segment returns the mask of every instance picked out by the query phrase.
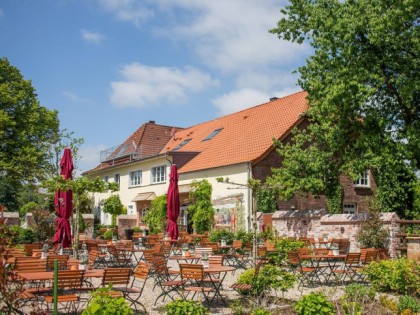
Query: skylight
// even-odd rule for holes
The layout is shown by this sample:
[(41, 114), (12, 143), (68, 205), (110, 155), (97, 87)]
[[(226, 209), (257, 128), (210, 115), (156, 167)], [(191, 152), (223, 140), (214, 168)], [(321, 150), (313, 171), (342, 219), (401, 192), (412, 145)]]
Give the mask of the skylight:
[(219, 129), (214, 130), (212, 133), (202, 140), (202, 141), (206, 141), (210, 140), (218, 134), (223, 128), (219, 128)]
[(191, 138), (183, 140), (180, 144), (173, 149), (173, 151), (179, 150), (181, 148), (190, 141), (191, 141)]

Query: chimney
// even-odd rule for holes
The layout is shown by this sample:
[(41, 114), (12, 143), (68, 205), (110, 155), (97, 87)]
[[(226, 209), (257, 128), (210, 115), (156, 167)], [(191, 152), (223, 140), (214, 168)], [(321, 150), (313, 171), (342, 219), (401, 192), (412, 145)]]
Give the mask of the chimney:
[(155, 121), (153, 120), (149, 120), (149, 122), (147, 123), (151, 124), (155, 124)]
[(270, 101), (274, 101), (280, 98), (276, 97), (272, 97), (271, 96)]

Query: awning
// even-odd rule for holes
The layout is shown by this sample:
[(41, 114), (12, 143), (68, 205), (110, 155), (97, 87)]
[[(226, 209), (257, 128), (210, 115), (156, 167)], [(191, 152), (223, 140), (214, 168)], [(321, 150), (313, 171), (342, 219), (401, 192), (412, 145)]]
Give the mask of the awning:
[(189, 184), (185, 184), (183, 185), (178, 185), (178, 188), (179, 194), (185, 193), (189, 193), (191, 190), (191, 186)]
[(137, 194), (135, 198), (131, 200), (132, 202), (139, 201), (151, 201), (155, 199), (156, 198), (156, 194), (153, 192), (148, 192), (144, 193), (141, 193)]

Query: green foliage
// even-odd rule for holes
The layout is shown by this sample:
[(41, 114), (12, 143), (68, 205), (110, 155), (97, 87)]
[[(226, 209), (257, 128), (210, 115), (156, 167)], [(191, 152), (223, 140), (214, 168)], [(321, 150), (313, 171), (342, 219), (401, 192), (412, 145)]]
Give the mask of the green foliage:
[(166, 226), (167, 214), (167, 194), (156, 197), (151, 203), (151, 206), (145, 215), (144, 220), (147, 224), (149, 228), (149, 233), (154, 234), (159, 233), (164, 231)]
[(195, 231), (200, 234), (210, 230), (213, 223), (214, 215), (214, 209), (211, 202), (212, 188), (211, 184), (205, 179), (204, 180), (198, 181), (194, 180), (190, 185), (191, 189), (189, 196), (193, 203), (188, 206), (188, 213), (192, 220)]
[(112, 285), (110, 283), (107, 287), (98, 289), (91, 293), (92, 297), (88, 304), (86, 308), (82, 313), (82, 315), (129, 315), (134, 314), (134, 310), (130, 308), (128, 303), (124, 297), (120, 297), (114, 298), (109, 294), (112, 289)]
[(321, 292), (318, 293), (312, 292), (310, 294), (302, 296), (299, 301), (295, 304), (294, 308), (298, 315), (326, 315), (337, 314), (333, 303), (329, 301), (325, 295)]
[(380, 216), (378, 211), (371, 207), (370, 215), (368, 219), (362, 222), (355, 238), (359, 241), (361, 248), (385, 248), (389, 237), (388, 232), (383, 227), (382, 221), (380, 220)]
[(270, 226), (266, 226), (264, 231), (260, 231), (258, 234), (258, 240), (274, 240), (276, 237), (276, 233), (277, 231)]
[(238, 230), (234, 236), (234, 239), (237, 240), (242, 240), (243, 242), (244, 247), (246, 243), (249, 243), (253, 241), (253, 238), (254, 236), (252, 232), (248, 232), (241, 230)]
[(4, 204), (10, 211), (18, 211), (18, 193), (24, 182), (35, 182), (46, 178), (46, 167), (50, 145), (59, 129), (58, 113), (40, 105), (35, 91), (30, 80), (25, 80), (18, 69), (10, 64), (6, 58), (0, 58), (0, 141), (1, 145), (0, 154), (0, 204)]
[(234, 233), (230, 232), (226, 230), (220, 229), (222, 230), (212, 230), (209, 234), (209, 240), (212, 242), (216, 242), (220, 243), (222, 239), (226, 240), (226, 242), (228, 245), (232, 244), (234, 237)]
[(200, 302), (196, 301), (180, 299), (176, 300), (169, 303), (164, 306), (164, 310), (165, 310), (167, 315), (202, 315), (209, 314), (209, 311), (203, 306), (202, 306)]
[(380, 305), (387, 309), (393, 311), (391, 312), (397, 313), (398, 311), (398, 305), (394, 299), (386, 295), (380, 295), (379, 298)]
[(104, 204), (103, 211), (112, 215), (112, 224), (115, 225), (116, 223), (116, 217), (121, 214), (122, 214), (123, 210), (123, 206), (124, 207), (118, 194), (114, 195), (112, 195), (105, 200)]
[(55, 220), (56, 218), (54, 213), (52, 213), (48, 210), (36, 210), (32, 212), (32, 228), (35, 241), (44, 241), (48, 238), (54, 236), (55, 232)]
[(254, 309), (256, 310), (252, 311), (251, 315), (269, 315), (273, 314), (269, 311), (262, 308), (257, 308), (259, 309)]
[(298, 240), (292, 240), (285, 238), (284, 239), (276, 240), (275, 243), (275, 248), (277, 249), (277, 253), (270, 253), (270, 258), (274, 260), (276, 264), (280, 265), (281, 264), (286, 260), (288, 251), (295, 251), (299, 248), (301, 248), (305, 246), (305, 242)]
[(398, 306), (398, 310), (401, 312), (406, 311), (404, 310), (409, 310), (414, 314), (420, 313), (420, 301), (410, 296), (404, 295), (399, 298)]
[(22, 206), (19, 210), (19, 212), (20, 216), (24, 217), (26, 214), (38, 209), (40, 209), (39, 205), (35, 202), (34, 201), (30, 201)]
[(14, 233), (13, 238), (13, 243), (18, 244), (30, 244), (34, 242), (35, 238), (33, 230), (29, 228), (23, 228), (19, 226), (11, 226), (10, 229)]
[(296, 276), (276, 266), (268, 264), (261, 267), (257, 277), (255, 279), (255, 268), (252, 268), (245, 271), (238, 277), (238, 283), (243, 284), (252, 284), (251, 292), (242, 292), (245, 293), (249, 293), (257, 297), (261, 297), (268, 293), (271, 289), (280, 290), (283, 292), (293, 287), (296, 281)]
[(106, 240), (111, 240), (113, 237), (113, 231), (111, 230), (107, 230), (107, 232), (106, 230), (102, 236), (103, 239)]
[(140, 227), (136, 226), (134, 228), (133, 226), (133, 231), (136, 232), (142, 232), (142, 229)]
[(416, 261), (403, 258), (392, 260), (383, 260), (371, 263), (363, 270), (375, 290), (382, 292), (396, 292), (400, 294), (406, 294), (414, 296), (420, 296), (420, 266)]
[(345, 292), (341, 299), (341, 305), (343, 309), (343, 315), (360, 315), (364, 314), (364, 308), (365, 304), (373, 300), (375, 296), (375, 291), (370, 287), (365, 286), (361, 284), (354, 284), (354, 283), (345, 287)]
[(257, 211), (260, 211), (264, 213), (272, 213), (276, 211), (277, 209), (277, 190), (270, 188), (266, 188), (262, 187), (262, 188), (256, 190), (256, 195), (255, 193)]
[(413, 208), (412, 212), (407, 214), (407, 217), (410, 219), (420, 219), (420, 179), (418, 179), (416, 183), (414, 185), (414, 197)]
[(418, 108), (420, 79), (418, 72), (420, 61), (417, 53), (420, 49), (418, 20), (420, 5), (417, 0), (406, 0), (374, 1), (370, 0), (350, 1), (292, 0), (282, 11), (282, 16), (276, 28), (270, 31), (283, 39), (299, 43), (309, 43), (314, 49), (313, 54), (299, 70), (300, 74), (299, 84), (308, 94), (309, 108), (303, 116), (310, 124), (305, 130), (295, 130), (292, 143), (278, 145), (278, 152), (284, 158), (282, 168), (274, 171), (273, 182), (283, 186), (280, 191), (281, 198), (290, 198), (295, 192), (304, 191), (317, 195), (326, 194), (328, 199), (337, 197), (340, 173), (348, 175), (353, 179), (368, 166), (379, 179), (378, 194), (384, 211), (395, 210), (401, 213), (406, 209), (412, 209), (410, 192), (404, 189), (410, 186), (413, 179), (411, 170), (420, 168), (420, 117)]

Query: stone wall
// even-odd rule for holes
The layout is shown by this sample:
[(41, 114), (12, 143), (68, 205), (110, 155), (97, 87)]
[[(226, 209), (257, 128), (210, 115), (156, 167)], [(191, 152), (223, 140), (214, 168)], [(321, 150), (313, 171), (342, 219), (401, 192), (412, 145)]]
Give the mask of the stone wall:
[(4, 221), (5, 225), (10, 226), (16, 225), (20, 226), (20, 222), (19, 213), (17, 212), (2, 212), (0, 215), (1, 216), (5, 219)]
[[(324, 234), (328, 234), (328, 238), (348, 238), (351, 244), (350, 251), (355, 252), (360, 251), (359, 243), (356, 239), (356, 235), (360, 227), (360, 223), (367, 218), (367, 214), (327, 214), (323, 208), (319, 210), (277, 211), (272, 216), (273, 227), (280, 236), (291, 237), (307, 237), (322, 238)], [(399, 246), (399, 238), (394, 236), (399, 232), (400, 226), (396, 221), (399, 217), (394, 213), (382, 213), (380, 217), (384, 227), (389, 231), (389, 245), (388, 249), (391, 257), (396, 257), (397, 255), (395, 248)]]
[(118, 234), (120, 239), (125, 239), (125, 231), (126, 229), (130, 229), (136, 226), (137, 224), (137, 216), (135, 215), (119, 215), (117, 218)]

